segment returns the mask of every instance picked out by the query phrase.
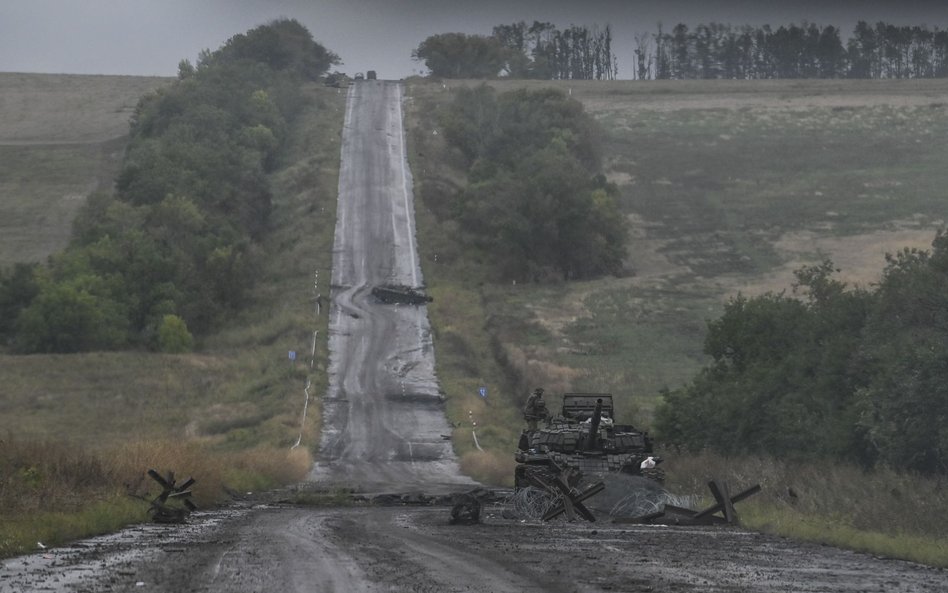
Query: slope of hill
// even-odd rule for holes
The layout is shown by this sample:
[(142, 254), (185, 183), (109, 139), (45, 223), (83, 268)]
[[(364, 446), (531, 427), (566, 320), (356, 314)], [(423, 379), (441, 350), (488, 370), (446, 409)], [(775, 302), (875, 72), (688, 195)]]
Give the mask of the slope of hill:
[(87, 195), (93, 191), (110, 187), (119, 166), (130, 119), (141, 96), (169, 83), (173, 79), (153, 77), (0, 73), (0, 231), (0, 267), (20, 262), (35, 262), (64, 247), (68, 240), (73, 218)]
[[(877, 279), (885, 264), (884, 254), (906, 247), (927, 248), (945, 219), (942, 189), (948, 183), (947, 150), (936, 140), (948, 131), (948, 81), (785, 81), (496, 81), (489, 83), (500, 91), (522, 88), (558, 88), (578, 100), (603, 126), (607, 177), (618, 185), (631, 234), (625, 277), (547, 285), (488, 286), (478, 289), (491, 316), (492, 326), (510, 361), (521, 361), (522, 393), (540, 380), (556, 390), (577, 389), (618, 393), (624, 410), (637, 409), (647, 417), (660, 389), (677, 387), (690, 378), (704, 360), (701, 350), (706, 320), (717, 317), (727, 297), (791, 289), (793, 270), (829, 256), (841, 270), (841, 280), (865, 286)], [(448, 85), (419, 83), (408, 87), (418, 117), (413, 150), (420, 203), (430, 206), (463, 184), (431, 113), (451, 98), (450, 87), (481, 83), (455, 80)], [(433, 286), (472, 277), (463, 261), (449, 258), (455, 230), (423, 225), (426, 213), (421, 211), (422, 252), (429, 250), (426, 273)]]

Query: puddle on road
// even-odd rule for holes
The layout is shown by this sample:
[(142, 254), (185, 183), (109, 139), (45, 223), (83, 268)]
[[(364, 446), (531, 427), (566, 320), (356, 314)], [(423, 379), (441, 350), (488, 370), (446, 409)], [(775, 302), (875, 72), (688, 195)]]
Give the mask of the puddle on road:
[(0, 565), (0, 593), (16, 593), (39, 590), (55, 592), (72, 592), (115, 574), (132, 573), (132, 566), (152, 560), (168, 548), (181, 546), (204, 535), (226, 521), (247, 515), (251, 508), (233, 508), (214, 511), (199, 511), (191, 515), (188, 523), (181, 525), (144, 524), (126, 528), (116, 533), (92, 538), (67, 546), (49, 549), (42, 552), (6, 559)]

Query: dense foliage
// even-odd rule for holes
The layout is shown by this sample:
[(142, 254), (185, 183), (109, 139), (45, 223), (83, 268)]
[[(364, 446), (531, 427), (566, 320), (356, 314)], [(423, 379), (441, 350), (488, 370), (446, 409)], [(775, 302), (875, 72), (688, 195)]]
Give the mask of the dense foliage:
[(713, 360), (687, 387), (667, 394), (655, 422), (664, 439), (693, 450), (707, 448), (731, 454), (745, 452), (808, 457), (836, 457), (869, 465), (880, 463), (930, 473), (948, 472), (948, 324), (948, 233), (940, 232), (931, 251), (905, 250), (888, 258), (882, 279), (874, 290), (850, 289), (834, 278), (830, 262), (797, 271), (798, 286), (804, 295), (768, 294), (754, 298), (736, 297), (729, 302), (722, 317), (710, 323), (704, 350)]
[(670, 31), (659, 30), (655, 35), (638, 37), (636, 77), (666, 79), (776, 79), (799, 78), (932, 78), (948, 76), (948, 31), (920, 26), (897, 26), (880, 22), (873, 26), (861, 20), (845, 43), (839, 28), (808, 23), (771, 28), (768, 24), (760, 27), (744, 26), (739, 27), (718, 23), (703, 24), (691, 29), (680, 23)]
[(500, 73), (506, 61), (506, 52), (499, 40), (491, 37), (458, 33), (448, 33), (429, 36), (412, 53), (413, 58), (424, 63), (434, 77), (443, 78), (468, 78), (475, 79), (494, 78)]
[[(692, 28), (680, 22), (675, 28), (635, 36), (634, 79), (736, 79), (859, 78), (882, 79), (937, 78), (948, 76), (948, 29), (859, 21), (847, 39), (837, 26), (808, 23), (777, 26), (738, 26), (713, 22)], [(446, 78), (491, 78), (502, 76), (519, 79), (574, 80), (612, 80), (618, 73), (618, 60), (612, 49), (612, 28), (573, 26), (561, 30), (551, 23), (535, 21), (531, 26), (522, 21), (494, 27), (491, 36), (452, 33), (430, 36), (411, 55), (426, 64), (432, 76)]]
[(614, 79), (617, 71), (616, 59), (612, 51), (611, 28), (572, 26), (562, 31), (550, 23), (534, 22), (529, 28), (524, 21), (496, 26), (491, 36), (450, 33), (427, 37), (412, 53), (413, 58), (424, 63), (433, 77), (478, 79), (493, 78), (502, 75), (510, 78), (557, 79)]
[(231, 38), (220, 50), (204, 53), (195, 67), (183, 60), (176, 83), (140, 100), (133, 119), (129, 144), (114, 194), (93, 194), (75, 221), (73, 239), (67, 250), (50, 258), (49, 265), (29, 273), (22, 266), (0, 277), (0, 306), (5, 320), (0, 326), (0, 334), (20, 352), (69, 352), (141, 345), (175, 351), (191, 347), (191, 332), (205, 332), (242, 304), (254, 279), (256, 242), (267, 229), (271, 198), (267, 174), (272, 171), (290, 123), (302, 104), (301, 82), (321, 76), (338, 58), (313, 41), (307, 29), (294, 20), (278, 20)]
[(448, 142), (460, 152), (468, 169), (468, 185), (440, 214), (457, 222), (468, 242), (489, 253), (497, 269), (506, 279), (535, 280), (558, 276), (567, 279), (590, 277), (619, 271), (625, 252), (626, 229), (615, 199), (616, 189), (601, 176), (597, 123), (583, 111), (582, 105), (556, 90), (516, 91), (497, 95), (493, 89), (485, 86), (460, 90), (440, 119)]
[(617, 59), (612, 50), (612, 32), (609, 24), (602, 28), (573, 25), (562, 30), (547, 22), (536, 21), (528, 27), (523, 20), (514, 24), (494, 26), (493, 37), (501, 41), (508, 52), (507, 57), (506, 72), (509, 77), (555, 80), (613, 80), (617, 73)]

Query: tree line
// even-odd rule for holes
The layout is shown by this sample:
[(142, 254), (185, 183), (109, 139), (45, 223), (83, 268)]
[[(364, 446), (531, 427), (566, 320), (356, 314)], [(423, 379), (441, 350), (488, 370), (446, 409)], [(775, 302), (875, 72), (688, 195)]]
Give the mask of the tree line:
[(687, 386), (667, 393), (656, 417), (656, 428), (665, 440), (691, 450), (707, 448), (726, 453), (761, 453), (802, 458), (838, 458), (869, 466), (880, 464), (932, 474), (948, 473), (948, 320), (948, 231), (937, 234), (930, 251), (907, 249), (888, 257), (881, 281), (870, 289), (852, 288), (834, 278), (835, 269), (830, 261), (798, 270), (793, 294), (771, 293), (751, 298), (739, 296), (729, 301), (722, 316), (709, 324), (704, 351), (712, 360)]
[(323, 75), (339, 58), (314, 41), (306, 28), (297, 21), (282, 19), (232, 37), (217, 52), (204, 51), (195, 65), (182, 60), (176, 82), (141, 99), (132, 118), (130, 138), (114, 192), (93, 194), (77, 216), (69, 246), (42, 266), (21, 265), (0, 274), (0, 338), (19, 352), (56, 352), (147, 347), (173, 352), (190, 349), (193, 334), (204, 334), (243, 305), (258, 273), (259, 241), (267, 232), (271, 203), (268, 175), (276, 167), (283, 141), (304, 100), (300, 84)]
[(494, 78), (500, 76), (521, 79), (567, 80), (613, 80), (617, 73), (617, 59), (613, 52), (611, 27), (573, 25), (562, 30), (550, 23), (537, 21), (528, 26), (523, 20), (509, 25), (497, 25), (490, 36), (455, 33), (438, 34), (427, 38), (411, 53), (414, 59), (424, 62), (434, 78)]
[[(716, 23), (700, 24), (692, 29), (681, 23), (667, 31), (659, 24), (657, 32), (636, 35), (633, 59), (633, 79), (776, 79), (833, 78), (882, 79), (937, 78), (948, 76), (948, 30), (923, 26), (894, 25), (879, 21), (874, 25), (861, 20), (847, 39), (837, 26), (806, 23), (770, 27)], [(618, 59), (613, 50), (613, 33), (610, 26), (575, 26), (561, 29), (548, 22), (535, 21), (530, 25), (522, 21), (494, 27), (491, 35), (441, 34), (428, 37), (411, 53), (413, 58), (424, 62), (433, 77), (482, 79), (501, 76), (517, 79), (570, 80), (614, 80), (618, 73)]]
[(592, 117), (585, 113), (581, 104), (555, 89), (521, 90), (499, 94), (485, 84), (475, 88), (459, 88), (452, 103), (438, 117), (447, 142), (459, 153), (467, 170), (468, 186), (442, 204), (434, 204), (433, 210), (443, 219), (455, 222), (463, 241), (489, 255), (494, 269), (503, 279), (529, 281), (586, 278), (620, 271), (625, 254), (626, 230), (617, 202), (618, 189), (602, 176), (599, 140), (602, 132)]
[(773, 28), (768, 25), (757, 27), (714, 23), (697, 25), (693, 30), (680, 23), (668, 32), (659, 27), (657, 33), (637, 37), (635, 77), (641, 79), (775, 79), (826, 78), (891, 79), (946, 77), (948, 73), (948, 31), (922, 26), (898, 26), (880, 22), (873, 26), (861, 20), (844, 44), (839, 27), (807, 23)]

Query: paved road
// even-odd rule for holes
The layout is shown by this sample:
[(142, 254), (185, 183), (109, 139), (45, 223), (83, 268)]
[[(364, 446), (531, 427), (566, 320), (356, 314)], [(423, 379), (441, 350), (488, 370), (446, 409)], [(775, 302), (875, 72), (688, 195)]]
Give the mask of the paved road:
[(401, 106), (401, 85), (393, 82), (367, 81), (350, 86), (343, 140), (337, 218), (335, 234), (330, 317), (330, 388), (323, 400), (324, 425), (320, 459), (311, 477), (315, 482), (346, 485), (364, 491), (448, 488), (474, 484), (459, 474), (450, 442), (442, 437), (451, 433), (443, 412), (434, 366), (434, 354), (426, 306), (379, 304), (370, 293), (373, 286), (391, 284), (419, 287), (423, 285), (415, 239), (411, 178), (406, 158)]

